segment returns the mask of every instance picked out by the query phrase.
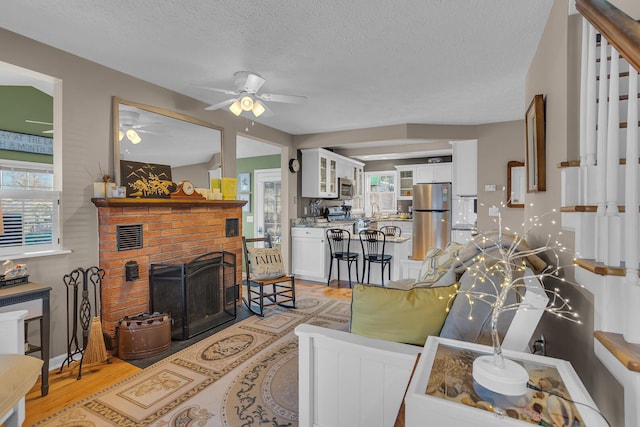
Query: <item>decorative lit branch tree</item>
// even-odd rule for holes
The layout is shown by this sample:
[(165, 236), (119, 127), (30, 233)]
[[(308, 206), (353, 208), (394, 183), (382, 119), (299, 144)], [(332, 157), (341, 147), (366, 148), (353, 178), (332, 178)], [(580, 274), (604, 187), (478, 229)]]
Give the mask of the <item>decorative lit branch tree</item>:
[[(498, 326), (499, 318), (503, 313), (520, 309), (534, 309), (525, 298), (526, 284), (527, 279), (536, 279), (550, 284), (549, 278), (562, 281), (566, 281), (562, 274), (564, 267), (560, 265), (560, 254), (570, 252), (558, 240), (549, 235), (544, 245), (533, 249), (527, 244), (526, 237), (535, 228), (542, 227), (547, 216), (554, 214), (555, 210), (544, 215), (527, 220), (522, 224), (523, 232), (519, 234), (510, 232), (507, 227), (503, 233), (501, 213), (498, 217), (498, 232), (481, 233), (473, 239), (471, 244), (475, 245), (478, 253), (471, 261), (468, 271), (472, 275), (473, 283), (469, 290), (458, 291), (457, 298), (467, 298), (469, 305), (469, 320), (473, 319), (473, 303), (482, 303), (491, 306), (490, 326), (494, 355), (479, 357), (474, 364), (474, 379), (485, 388), (499, 393), (516, 395), (526, 393), (527, 374), (523, 367), (516, 363), (505, 359), (502, 352)], [(571, 307), (569, 299), (562, 296), (558, 288), (546, 289), (550, 301), (543, 310), (557, 316), (580, 324), (579, 316)], [(528, 257), (543, 255), (551, 262), (541, 270), (527, 269)], [(556, 223), (551, 219), (551, 225)]]

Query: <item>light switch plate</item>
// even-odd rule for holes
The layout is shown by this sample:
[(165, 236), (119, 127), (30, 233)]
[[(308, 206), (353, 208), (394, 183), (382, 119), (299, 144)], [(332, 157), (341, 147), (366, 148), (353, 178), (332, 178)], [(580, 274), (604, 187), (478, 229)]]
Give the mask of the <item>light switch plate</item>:
[(254, 221), (254, 217), (252, 216), (247, 216), (246, 219), (247, 223), (253, 223)]
[(496, 185), (488, 184), (486, 184), (485, 187), (485, 192), (495, 192), (496, 190)]
[(489, 211), (488, 215), (491, 216), (496, 217), (497, 215), (498, 217), (500, 212), (498, 207), (489, 207)]

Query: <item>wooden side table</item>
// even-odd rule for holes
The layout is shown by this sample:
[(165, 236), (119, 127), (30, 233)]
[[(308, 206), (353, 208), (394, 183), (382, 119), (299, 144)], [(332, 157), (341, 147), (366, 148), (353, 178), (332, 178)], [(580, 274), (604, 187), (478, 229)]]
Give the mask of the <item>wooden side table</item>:
[(25, 349), (26, 354), (40, 352), (43, 362), (41, 384), (41, 396), (47, 396), (49, 385), (48, 381), (50, 350), (50, 295), (51, 287), (30, 282), (28, 283), (0, 289), (0, 312), (6, 312), (18, 310), (27, 310), (28, 312), (25, 322), (25, 331), (29, 322), (35, 321), (39, 321), (40, 339), (39, 346), (29, 344)]

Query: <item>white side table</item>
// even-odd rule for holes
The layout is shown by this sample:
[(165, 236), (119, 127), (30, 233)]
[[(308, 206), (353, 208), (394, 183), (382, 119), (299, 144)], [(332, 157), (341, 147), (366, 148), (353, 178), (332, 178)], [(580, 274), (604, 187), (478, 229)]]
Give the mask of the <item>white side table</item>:
[(476, 357), (493, 353), (493, 347), (436, 337), (429, 337), (408, 388), (405, 400), (405, 427), (422, 427), (427, 419), (430, 425), (459, 425), (485, 427), (490, 426), (515, 426), (538, 425), (541, 421), (549, 423), (539, 425), (554, 425), (553, 420), (571, 418), (560, 425), (583, 426), (606, 426), (605, 420), (595, 411), (582, 405), (575, 405), (553, 394), (557, 393), (571, 400), (596, 408), (595, 404), (569, 362), (553, 358), (504, 350), (505, 357), (522, 364), (529, 373), (530, 383), (546, 391), (531, 390), (519, 399), (507, 399), (503, 396), (487, 396), (474, 388), (471, 367)]

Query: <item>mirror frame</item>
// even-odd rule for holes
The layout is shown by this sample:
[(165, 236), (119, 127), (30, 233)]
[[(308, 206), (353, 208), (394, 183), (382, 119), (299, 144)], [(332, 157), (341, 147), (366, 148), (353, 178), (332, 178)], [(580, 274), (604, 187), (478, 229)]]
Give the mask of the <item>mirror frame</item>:
[(120, 146), (118, 136), (120, 127), (119, 118), (119, 106), (122, 104), (165, 116), (179, 120), (206, 127), (216, 130), (220, 132), (220, 150), (222, 162), (220, 167), (221, 171), (221, 176), (224, 176), (224, 130), (223, 128), (193, 117), (180, 113), (162, 108), (139, 103), (123, 99), (113, 95), (112, 100), (112, 135), (114, 155), (114, 181), (118, 186), (122, 185), (120, 174)]
[[(524, 208), (524, 203), (520, 204), (516, 204), (512, 203), (512, 199), (513, 181), (514, 183), (513, 175), (516, 170), (520, 168), (522, 174), (522, 178), (524, 178), (525, 170), (525, 163), (517, 161), (509, 161), (507, 165), (507, 201), (506, 205), (510, 208)], [(522, 194), (520, 195), (524, 199), (526, 192), (525, 186), (523, 185), (520, 190)]]

